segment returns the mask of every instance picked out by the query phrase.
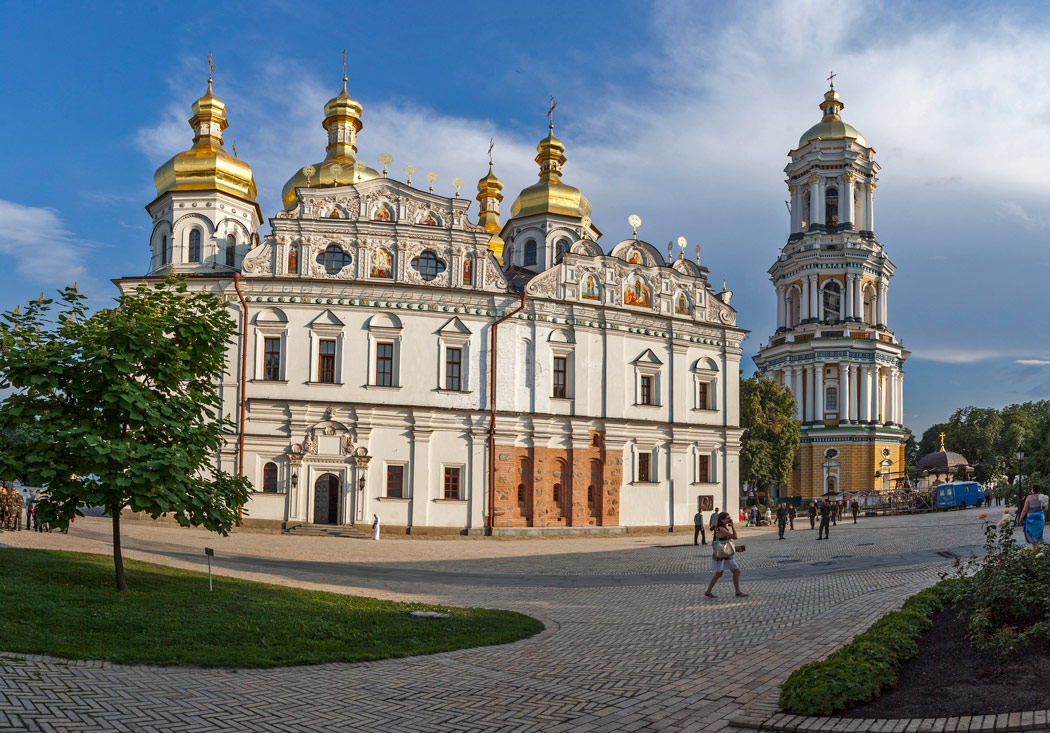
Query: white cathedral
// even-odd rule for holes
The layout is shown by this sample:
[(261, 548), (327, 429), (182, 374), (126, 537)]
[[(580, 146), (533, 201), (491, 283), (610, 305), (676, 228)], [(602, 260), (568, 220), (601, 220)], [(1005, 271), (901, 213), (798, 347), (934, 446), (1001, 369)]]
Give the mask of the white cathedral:
[[(471, 202), (399, 182), (356, 158), (363, 107), (347, 93), (345, 76), (342, 91), (323, 107), (328, 143), (324, 160), (298, 169), (283, 189), (283, 208), (270, 219), (271, 234), (259, 235), (262, 218), (251, 167), (223, 149), (226, 109), (211, 88), (192, 105), (193, 148), (174, 156), (155, 173), (157, 197), (146, 207), (152, 219), (150, 277), (183, 274), (191, 286), (221, 294), (240, 326), (222, 386), (223, 411), (237, 426), (218, 459), (225, 470), (245, 475), (256, 489), (244, 511), (246, 524), (273, 527), (368, 524), (378, 514), (385, 532), (497, 534), (666, 529), (689, 524), (698, 507), (737, 511), (739, 488), (738, 386), (742, 338), (729, 292), (712, 290), (705, 269), (683, 256), (666, 260), (656, 247), (632, 237), (605, 250), (584, 194), (562, 181), (565, 146), (551, 132), (538, 144), (539, 181), (518, 193), (505, 223), (499, 223), (503, 185), (490, 169), (479, 182), (477, 224), (467, 215)], [(125, 289), (143, 281), (137, 277), (117, 281)]]

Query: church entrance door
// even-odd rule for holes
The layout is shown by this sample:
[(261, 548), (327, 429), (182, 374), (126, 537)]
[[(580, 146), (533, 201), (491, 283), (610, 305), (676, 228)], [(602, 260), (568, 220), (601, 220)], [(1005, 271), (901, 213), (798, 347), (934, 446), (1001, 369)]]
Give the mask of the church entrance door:
[(314, 490), (314, 524), (338, 524), (340, 484), (338, 477), (330, 473), (326, 473), (319, 477), (315, 483)]

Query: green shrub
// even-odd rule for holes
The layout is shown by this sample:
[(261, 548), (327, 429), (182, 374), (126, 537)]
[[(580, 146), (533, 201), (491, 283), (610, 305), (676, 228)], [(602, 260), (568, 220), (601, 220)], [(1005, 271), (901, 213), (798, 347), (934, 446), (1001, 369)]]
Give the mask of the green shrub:
[(931, 616), (952, 598), (955, 580), (945, 580), (905, 600), (901, 610), (892, 612), (878, 620), (866, 631), (858, 635), (848, 644), (823, 660), (805, 665), (794, 671), (781, 686), (779, 706), (786, 711), (803, 715), (826, 714), (874, 699), (881, 691), (896, 684), (901, 664), (918, 653), (917, 640), (923, 631), (932, 625)]
[(956, 564), (952, 599), (969, 628), (969, 637), (974, 648), (993, 654), (1000, 665), (1026, 647), (1032, 639), (1046, 635), (1050, 630), (1050, 550), (1044, 547), (1034, 550), (1015, 540), (1012, 523), (1006, 522), (999, 526), (988, 523), (985, 528), (985, 555)]

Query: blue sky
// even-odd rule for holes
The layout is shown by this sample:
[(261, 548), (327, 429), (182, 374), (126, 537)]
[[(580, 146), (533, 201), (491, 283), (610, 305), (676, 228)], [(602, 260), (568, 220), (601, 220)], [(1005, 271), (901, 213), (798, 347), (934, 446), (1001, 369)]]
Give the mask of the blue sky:
[(115, 292), (108, 279), (145, 272), (153, 170), (190, 143), (189, 106), (205, 89), (207, 52), (215, 53), (215, 93), (226, 102), (230, 125), (225, 138), (254, 169), (265, 218), (277, 212), (281, 185), (298, 168), (323, 158), (322, 104), (339, 90), (342, 49), (347, 48), (351, 92), (365, 107), (359, 154), (372, 165), (380, 152), (392, 153), (397, 176), (407, 163), (439, 175), (438, 189), (450, 194), (453, 177), (465, 178), (467, 192), (484, 172), (489, 137), (508, 199), (535, 179), (534, 145), (545, 133), (547, 98), (556, 96), (558, 136), (568, 145), (564, 178), (589, 196), (606, 250), (629, 234), (628, 214), (642, 216), (641, 237), (661, 247), (681, 235), (702, 244), (702, 262), (733, 289), (750, 356), (775, 326), (775, 295), (766, 272), (788, 235), (783, 168), (801, 133), (819, 119), (818, 105), (831, 69), (846, 106), (842, 116), (865, 134), (883, 168), (876, 197), (876, 233), (899, 270), (891, 286), (890, 325), (912, 352), (905, 383), (906, 421), (917, 433), (963, 404), (994, 405), (1050, 397), (1050, 349), (1045, 284), (1050, 273), (1050, 144), (1050, 14), (1042, 4), (784, 2), (406, 3), (69, 3), (9, 4), (0, 31), (5, 172), (0, 184), (0, 308), (5, 309), (76, 279), (100, 305)]

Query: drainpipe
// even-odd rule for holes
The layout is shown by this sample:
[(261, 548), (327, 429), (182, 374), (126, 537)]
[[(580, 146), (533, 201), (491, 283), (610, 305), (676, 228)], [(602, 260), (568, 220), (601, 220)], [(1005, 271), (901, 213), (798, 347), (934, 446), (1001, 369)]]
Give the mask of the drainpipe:
[[(244, 426), (246, 401), (245, 396), (246, 372), (248, 308), (240, 287), (240, 281), (241, 277), (239, 272), (235, 272), (233, 276), (234, 285), (242, 307), (242, 329), (240, 349), (241, 362), (239, 380), (239, 409), (238, 432), (237, 465), (238, 476), (243, 478), (244, 474), (243, 466), (244, 460)], [(242, 510), (242, 506), (238, 506), (238, 522), (240, 522)]]
[(489, 495), (487, 525), (488, 535), (492, 534), (494, 522), (494, 484), (496, 459), (495, 454), (496, 395), (497, 380), (496, 369), (496, 358), (497, 330), (499, 325), (523, 309), (526, 301), (526, 294), (523, 290), (520, 297), (520, 303), (516, 309), (505, 314), (493, 323), (490, 329), (490, 371), (491, 375), (489, 388), (490, 400), (490, 415), (488, 441), (489, 464), (488, 468), (489, 488)]

